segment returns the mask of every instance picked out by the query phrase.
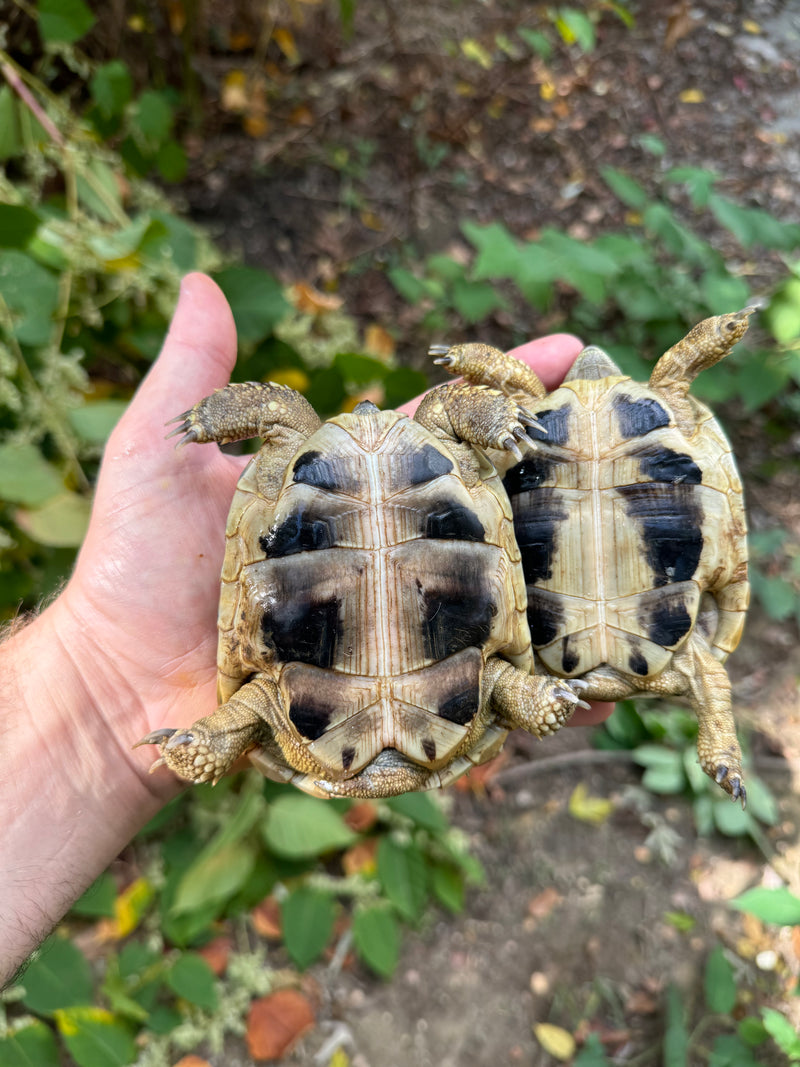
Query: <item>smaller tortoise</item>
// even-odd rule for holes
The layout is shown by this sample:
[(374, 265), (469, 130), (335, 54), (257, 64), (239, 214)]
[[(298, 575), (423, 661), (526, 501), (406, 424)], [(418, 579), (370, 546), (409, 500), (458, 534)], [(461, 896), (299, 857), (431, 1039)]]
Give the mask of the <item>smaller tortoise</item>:
[(265, 442), (241, 476), (229, 513), (218, 620), (218, 709), (185, 729), (157, 729), (138, 744), (159, 744), (162, 763), (190, 782), (216, 781), (245, 753), (264, 775), (320, 796), (378, 797), (444, 785), (498, 752), (510, 728), (521, 726), (540, 737), (558, 729), (582, 702), (577, 695), (584, 684), (531, 676), (533, 660), (526, 614), (525, 586), (508, 498), (482, 449), (523, 459), (517, 443), (532, 444), (525, 430), (537, 422), (498, 389), (457, 383), (436, 388), (424, 398), (413, 418), (366, 403), (323, 424), (300, 393), (274, 384), (244, 383), (221, 389), (178, 418), (182, 442), (227, 442), (258, 436)]
[(741, 484), (727, 438), (707, 407), (688, 394), (695, 375), (725, 357), (747, 330), (749, 309), (704, 320), (659, 359), (646, 386), (624, 375), (604, 351), (594, 346), (583, 349), (560, 387), (548, 395), (539, 380), (523, 384), (515, 359), (480, 344), (431, 349), (452, 373), (500, 388), (539, 417), (529, 432), (536, 449), (505, 475), (527, 584), (528, 616), (538, 672), (587, 683), (586, 699), (616, 700), (640, 693), (687, 696), (698, 718), (698, 755), (703, 770), (744, 806), (746, 797), (725, 661), (740, 641), (748, 600), (746, 525)]

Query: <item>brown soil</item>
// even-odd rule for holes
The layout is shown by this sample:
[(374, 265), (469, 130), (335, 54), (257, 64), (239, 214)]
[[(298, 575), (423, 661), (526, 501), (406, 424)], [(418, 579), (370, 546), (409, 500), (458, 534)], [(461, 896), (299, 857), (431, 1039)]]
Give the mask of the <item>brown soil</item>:
[[(358, 5), (355, 33), (346, 47), (318, 12), (296, 37), (302, 61), (282, 86), (265, 137), (249, 138), (227, 120), (198, 156), (186, 192), (193, 214), (253, 263), (270, 268), (285, 280), (338, 287), (349, 313), (399, 329), (401, 355), (426, 347), (416, 332), (418, 315), (401, 302), (383, 273), (388, 259), (406, 244), (420, 254), (461, 249), (460, 220), (502, 221), (522, 237), (552, 223), (582, 238), (621, 224), (625, 212), (597, 175), (602, 164), (623, 168), (647, 186), (659, 167), (684, 164), (714, 168), (727, 195), (794, 221), (798, 179), (800, 16), (769, 0), (707, 0), (691, 5), (640, 4), (632, 29), (607, 12), (600, 23), (597, 50), (587, 55), (557, 51), (547, 68), (523, 49), (502, 61), (490, 42), (502, 33), (514, 41), (524, 4), (386, 3)], [(743, 1006), (770, 998), (800, 1022), (796, 1004), (781, 1000), (798, 957), (781, 937), (732, 913), (724, 902), (748, 886), (781, 876), (798, 892), (797, 798), (774, 753), (800, 759), (799, 658), (796, 625), (770, 622), (757, 607), (731, 667), (740, 720), (761, 731), (752, 744), (762, 774), (781, 801), (781, 824), (768, 834), (772, 865), (746, 839), (698, 838), (687, 802), (647, 795), (632, 764), (579, 762), (538, 773), (536, 760), (589, 748), (586, 731), (569, 729), (540, 747), (512, 741), (510, 767), (530, 765), (530, 775), (484, 794), (453, 792), (454, 818), (487, 866), (487, 887), (470, 893), (464, 916), (434, 915), (406, 941), (397, 977), (386, 985), (358, 968), (313, 970), (321, 999), (320, 1022), (290, 1062), (326, 1064), (339, 1039), (354, 1067), (402, 1064), (467, 1066), (556, 1063), (537, 1043), (531, 1028), (541, 1022), (601, 1034), (616, 1063), (661, 1064), (665, 987), (679, 985), (693, 1023), (701, 1015), (703, 969), (709, 950), (720, 942), (733, 952)], [(768, 483), (760, 472), (770, 451), (762, 420), (739, 420), (735, 409), (728, 416), (744, 469), (753, 526), (800, 525), (800, 484), (794, 460), (796, 440), (782, 446), (780, 472)], [(615, 803), (612, 816), (596, 827), (569, 815), (567, 801), (578, 782)], [(535, 336), (551, 326), (530, 310), (490, 321), (482, 335), (501, 345), (513, 330)], [(487, 70), (450, 46), (469, 37), (480, 41), (496, 58)], [(641, 134), (656, 134), (667, 147), (661, 162), (640, 147)], [(713, 1027), (693, 1044), (689, 1063), (706, 1063)], [(665, 916), (684, 911), (697, 921), (689, 932), (679, 932)], [(780, 266), (766, 256), (747, 269), (768, 280)], [(230, 1048), (227, 1063), (248, 1062), (240, 1048)], [(761, 1049), (759, 1063), (785, 1062)]]

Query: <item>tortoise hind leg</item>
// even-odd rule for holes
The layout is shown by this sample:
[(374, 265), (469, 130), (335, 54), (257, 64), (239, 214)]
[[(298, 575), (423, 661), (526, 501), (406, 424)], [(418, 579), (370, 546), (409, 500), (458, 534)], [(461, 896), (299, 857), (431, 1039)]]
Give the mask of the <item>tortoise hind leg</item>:
[(320, 427), (321, 421), (305, 398), (293, 389), (272, 383), (245, 382), (232, 384), (210, 395), (171, 421), (180, 423), (168, 436), (183, 435), (178, 443), (178, 447), (191, 442), (204, 443), (214, 441), (221, 444), (258, 437), (270, 440), (287, 436), (287, 431), (295, 439), (295, 448), (301, 438), (307, 438)]
[(589, 709), (589, 705), (579, 698), (578, 692), (587, 687), (582, 680), (568, 680), (532, 675), (497, 657), (493, 657), (486, 663), (483, 681), (484, 702), (494, 711), (500, 721), (512, 728), (520, 727), (540, 738), (556, 732), (569, 720), (577, 707)]
[(439, 357), (434, 362), (446, 368), (450, 373), (462, 376), (468, 383), (491, 386), (516, 399), (545, 398), (546, 390), (540, 379), (528, 365), (512, 356), (490, 346), (478, 343), (469, 343), (454, 346), (436, 345), (430, 347), (429, 354)]
[(211, 714), (198, 720), (188, 728), (176, 729), (164, 728), (151, 732), (134, 745), (158, 744), (161, 756), (153, 765), (151, 772), (164, 764), (183, 780), (197, 784), (210, 781), (215, 783), (220, 777), (229, 771), (237, 760), (255, 746), (271, 744), (271, 732), (265, 720), (269, 695), (257, 677), (239, 689), (235, 695)]

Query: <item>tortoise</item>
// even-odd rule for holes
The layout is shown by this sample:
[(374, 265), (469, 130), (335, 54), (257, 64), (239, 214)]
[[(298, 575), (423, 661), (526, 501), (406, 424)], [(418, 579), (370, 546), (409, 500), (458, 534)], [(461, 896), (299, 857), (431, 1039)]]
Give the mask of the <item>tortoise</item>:
[(379, 797), (442, 786), (498, 752), (510, 728), (521, 726), (540, 737), (556, 731), (580, 704), (581, 683), (533, 676), (524, 579), (508, 499), (484, 449), (519, 460), (535, 420), (497, 388), (452, 382), (427, 393), (413, 418), (363, 402), (323, 424), (303, 395), (283, 385), (252, 382), (227, 385), (176, 418), (181, 442), (227, 442), (258, 436), (264, 443), (241, 475), (229, 513), (218, 616), (218, 708), (186, 729), (158, 728), (137, 744), (157, 744), (161, 752), (152, 769), (164, 765), (189, 782), (215, 781), (245, 754), (264, 775), (318, 796)]
[(523, 385), (514, 357), (480, 345), (438, 346), (431, 350), (452, 373), (500, 388), (539, 417), (529, 432), (537, 448), (505, 472), (504, 485), (510, 497), (527, 586), (528, 616), (537, 669), (557, 678), (585, 681), (585, 699), (614, 700), (642, 693), (687, 697), (698, 718), (698, 756), (703, 770), (744, 807), (746, 796), (725, 661), (740, 641), (748, 602), (746, 522), (740, 478), (725, 434), (708, 408), (688, 393), (695, 375), (725, 357), (746, 331), (753, 308), (704, 320), (659, 358), (646, 385), (627, 377), (601, 348), (589, 346), (579, 354), (561, 386), (549, 394), (527, 368)]

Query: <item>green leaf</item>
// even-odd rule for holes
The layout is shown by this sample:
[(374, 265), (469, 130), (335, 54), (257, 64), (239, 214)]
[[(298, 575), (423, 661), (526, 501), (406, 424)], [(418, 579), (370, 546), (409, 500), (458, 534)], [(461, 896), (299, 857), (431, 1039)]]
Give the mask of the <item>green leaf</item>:
[(95, 158), (90, 160), (84, 172), (77, 173), (76, 184), (78, 199), (85, 210), (97, 216), (100, 220), (118, 225), (124, 217), (122, 209), (120, 187), (114, 172), (109, 165), (100, 159)]
[(88, 917), (114, 917), (114, 904), (117, 894), (116, 883), (111, 873), (105, 870), (71, 907), (70, 913)]
[(731, 906), (739, 910), (751, 913), (762, 921), (780, 925), (800, 925), (800, 899), (784, 887), (772, 888), (759, 887), (747, 891), (731, 901)]
[(709, 956), (706, 965), (704, 979), (704, 988), (706, 1005), (713, 1013), (729, 1014), (733, 1011), (737, 998), (737, 990), (733, 970), (725, 955), (721, 946), (716, 946)]
[(377, 870), (378, 878), (388, 899), (392, 902), (403, 917), (410, 921), (420, 918), (427, 896), (427, 874), (424, 856), (418, 847), (412, 843), (402, 844), (389, 837), (383, 837), (379, 843), (377, 853)]
[(301, 885), (281, 903), (281, 922), (283, 939), (290, 957), (299, 969), (305, 969), (321, 955), (330, 940), (334, 922), (334, 902), (332, 896), (328, 893)]
[(765, 1028), (782, 1051), (794, 1059), (800, 1058), (800, 1037), (792, 1024), (782, 1013), (770, 1008), (762, 1008), (762, 1015)]
[(465, 888), (463, 872), (456, 865), (438, 863), (432, 867), (432, 881), (431, 886), (435, 897), (449, 910), (455, 914), (463, 911), (465, 899)]
[(196, 232), (189, 223), (166, 211), (152, 210), (148, 213), (152, 220), (159, 223), (162, 229), (152, 228), (147, 229), (138, 252), (153, 259), (169, 259), (183, 272), (191, 271), (197, 266), (198, 252), (198, 238)]
[(519, 27), (517, 30), (518, 35), (522, 38), (531, 50), (546, 61), (551, 57), (553, 50), (551, 43), (545, 35), (541, 32), (532, 30), (526, 27)]
[(49, 1027), (43, 1021), (29, 1019), (20, 1026), (9, 1031), (6, 1036), (0, 1039), (0, 1062), (6, 1067), (59, 1067), (60, 1057), (55, 1037)]
[(56, 1024), (67, 1048), (78, 1067), (126, 1067), (134, 1061), (137, 1055), (137, 1047), (130, 1027), (107, 1010), (86, 1006), (78, 1006), (59, 1010), (55, 1014)]
[(754, 1058), (752, 1052), (735, 1034), (722, 1034), (715, 1038), (711, 1055), (708, 1061), (708, 1067), (759, 1067), (759, 1061)]
[(764, 1042), (768, 1035), (762, 1021), (754, 1016), (747, 1016), (739, 1021), (737, 1028), (737, 1033), (740, 1038), (746, 1045), (754, 1047)]
[(590, 1033), (574, 1061), (573, 1067), (611, 1067), (611, 1061), (606, 1057), (602, 1043), (599, 1037), (596, 1033)]
[(629, 207), (638, 211), (643, 211), (649, 201), (649, 196), (644, 188), (626, 173), (610, 166), (600, 167), (600, 175), (617, 198)]
[(277, 855), (295, 859), (311, 858), (348, 847), (359, 838), (344, 822), (341, 813), (331, 802), (298, 793), (279, 797), (270, 806), (268, 820), (263, 832), (266, 844)]
[(167, 93), (157, 90), (145, 90), (140, 96), (134, 108), (133, 121), (148, 147), (154, 150), (167, 138), (172, 128), (174, 117), (173, 109)]
[(122, 60), (112, 60), (98, 67), (90, 81), (89, 86), (92, 97), (102, 115), (107, 118), (120, 115), (132, 98), (133, 82), (128, 66)]
[(709, 312), (714, 315), (724, 314), (735, 308), (745, 307), (750, 302), (750, 290), (745, 280), (727, 273), (716, 273), (708, 271), (702, 277), (700, 283), (701, 294)]
[(247, 267), (231, 267), (215, 274), (214, 278), (230, 303), (236, 324), (239, 340), (246, 342), (257, 342), (266, 338), (288, 311), (289, 306), (276, 279), (268, 271)]
[(635, 762), (647, 768), (643, 776), (642, 783), (649, 790), (658, 794), (668, 794), (680, 792), (686, 787), (686, 780), (681, 753), (672, 749), (656, 745), (646, 745), (635, 748), (632, 755)]
[(0, 246), (8, 248), (24, 248), (35, 233), (40, 223), (39, 217), (34, 211), (22, 205), (0, 204)]
[(407, 367), (397, 367), (390, 371), (384, 380), (385, 404), (387, 408), (395, 408), (423, 392), (429, 386), (428, 378), (423, 372)]
[(74, 431), (83, 441), (93, 444), (100, 445), (104, 444), (124, 412), (127, 408), (128, 402), (124, 400), (110, 399), (86, 402), (82, 407), (71, 409), (68, 414), (69, 421)]
[(16, 524), (34, 540), (41, 544), (56, 547), (77, 547), (81, 545), (87, 529), (91, 512), (91, 501), (75, 493), (64, 492), (47, 500), (43, 505), (34, 509), (18, 511), (15, 516)]
[(188, 167), (188, 158), (182, 145), (174, 140), (167, 140), (158, 150), (156, 154), (156, 166), (162, 178), (166, 181), (172, 183), (180, 182), (185, 178)]
[(788, 344), (800, 336), (800, 278), (792, 277), (783, 283), (774, 294), (768, 306), (763, 313), (764, 321), (775, 339), (781, 344)]
[[(494, 223), (484, 226), (465, 221), (461, 225), (462, 232), (478, 251), (478, 256), (473, 268), (473, 276), (475, 280), (494, 280), (506, 278), (513, 278), (518, 274), (521, 264), (520, 258), (521, 252), (520, 247), (508, 229), (500, 223)], [(552, 276), (548, 274), (547, 281), (552, 280)]]
[(669, 169), (663, 178), (667, 182), (674, 182), (686, 185), (691, 200), (694, 207), (701, 208), (707, 205), (713, 186), (718, 179), (718, 175), (711, 170), (689, 166), (682, 166)]
[(595, 48), (596, 38), (594, 27), (587, 15), (577, 9), (567, 8), (559, 8), (558, 17), (555, 22), (555, 27), (566, 44), (577, 43), (583, 52), (590, 52)]
[(355, 948), (359, 956), (371, 969), (384, 978), (390, 978), (396, 969), (399, 959), (401, 936), (400, 926), (393, 912), (386, 905), (377, 904), (358, 908), (354, 914), (352, 930)]
[(21, 146), (16, 97), (8, 84), (4, 84), (0, 90), (0, 163), (19, 153)]
[(64, 491), (64, 480), (59, 470), (46, 461), (34, 445), (23, 443), (0, 444), (0, 499), (10, 502), (35, 507)]
[(688, 1067), (688, 1049), (689, 1037), (685, 1022), (685, 1011), (678, 988), (671, 984), (667, 991), (667, 997), (666, 1028), (663, 1046), (663, 1067)]
[[(58, 304), (58, 282), (55, 276), (23, 252), (15, 249), (0, 251), (0, 295), (11, 313), (14, 334), (21, 344), (36, 346), (47, 344), (53, 325), (52, 319)], [(0, 330), (3, 320), (0, 306)]]
[(339, 353), (334, 357), (333, 365), (340, 373), (343, 379), (356, 385), (362, 387), (374, 382), (382, 380), (388, 373), (389, 367), (378, 359), (357, 353)]
[(423, 281), (404, 268), (396, 267), (388, 270), (387, 275), (391, 283), (406, 302), (413, 305), (421, 302), (429, 296), (428, 291)]
[(486, 318), (491, 312), (508, 306), (507, 302), (490, 284), (462, 279), (453, 283), (451, 298), (454, 307), (465, 320), (471, 325), (479, 322)]
[(782, 621), (788, 618), (794, 613), (796, 605), (796, 595), (791, 585), (784, 578), (764, 575), (759, 569), (753, 568), (751, 576), (751, 583), (755, 597), (759, 600), (769, 617), (776, 621)]
[(37, 1013), (49, 1015), (58, 1009), (91, 1002), (93, 986), (90, 967), (83, 953), (67, 938), (54, 935), (43, 946), (38, 957), (29, 965), (24, 975), (25, 996), (22, 1001), (28, 1009)]
[(444, 833), (448, 827), (448, 821), (442, 809), (430, 793), (418, 793), (404, 794), (389, 798), (384, 802), (388, 808), (411, 819), (416, 824), (435, 833)]
[(229, 899), (245, 885), (255, 865), (258, 851), (252, 842), (241, 841), (227, 845), (199, 858), (183, 876), (177, 886), (171, 910), (176, 915), (204, 908), (212, 904), (219, 904)]
[(39, 30), (45, 43), (73, 43), (85, 35), (95, 23), (95, 16), (82, 0), (39, 0)]
[(780, 815), (777, 800), (771, 791), (761, 779), (748, 772), (746, 776), (747, 800), (747, 809), (753, 817), (766, 824), (772, 826), (777, 825)]
[(748, 811), (742, 809), (739, 804), (720, 794), (715, 800), (713, 810), (714, 823), (717, 830), (724, 835), (733, 837), (744, 836), (751, 833), (755, 826), (754, 820)]
[(205, 959), (196, 953), (184, 952), (178, 958), (166, 976), (167, 985), (179, 996), (206, 1011), (215, 1011), (218, 1005), (215, 976)]
[(654, 156), (660, 158), (666, 154), (666, 146), (663, 140), (655, 135), (646, 133), (640, 135), (637, 139), (640, 147)]

